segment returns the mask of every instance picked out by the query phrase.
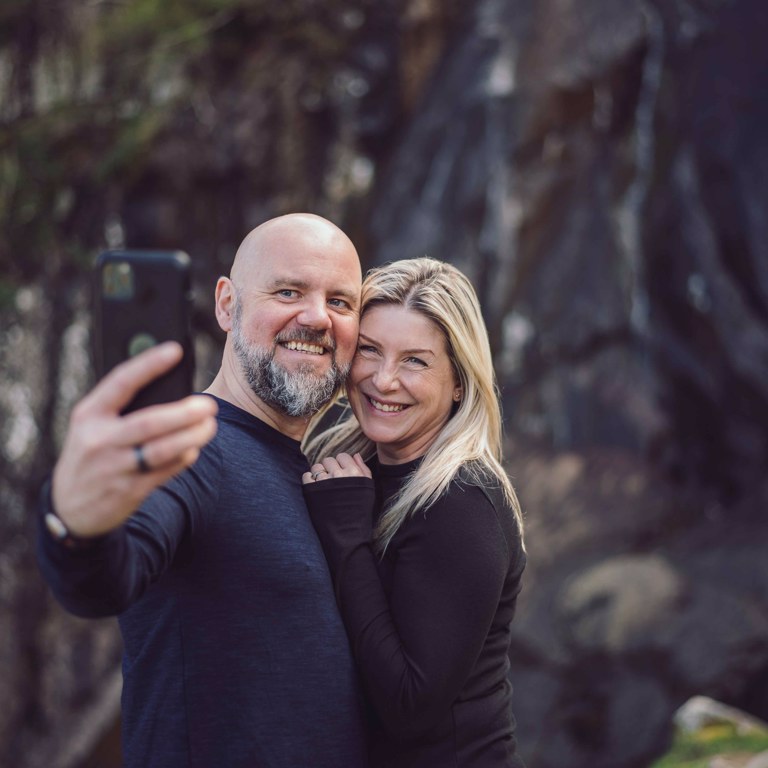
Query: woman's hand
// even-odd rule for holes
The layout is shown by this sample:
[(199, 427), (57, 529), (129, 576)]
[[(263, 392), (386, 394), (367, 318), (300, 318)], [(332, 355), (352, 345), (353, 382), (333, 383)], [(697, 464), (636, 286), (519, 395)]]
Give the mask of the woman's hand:
[(337, 477), (372, 477), (371, 472), (363, 460), (360, 454), (356, 453), (353, 457), (346, 453), (341, 453), (334, 457), (328, 457), (312, 465), (311, 471), (302, 474), (302, 484), (314, 483)]

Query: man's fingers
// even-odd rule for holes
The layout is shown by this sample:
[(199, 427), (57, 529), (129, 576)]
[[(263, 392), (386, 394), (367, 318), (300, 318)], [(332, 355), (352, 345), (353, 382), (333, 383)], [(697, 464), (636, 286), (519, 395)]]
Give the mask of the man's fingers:
[(183, 357), (183, 348), (176, 342), (164, 342), (122, 363), (109, 372), (81, 402), (79, 409), (81, 412), (118, 413), (127, 406), (139, 390), (178, 364)]
[[(196, 461), (202, 448), (215, 434), (217, 424), (215, 418), (211, 417), (190, 427), (141, 445), (141, 455), (146, 465), (144, 469), (139, 466), (137, 446), (107, 447), (85, 459), (76, 461), (77, 472), (59, 462), (53, 474), (52, 500), (55, 509), (67, 526), (75, 535), (90, 536), (100, 535), (120, 525), (154, 489), (161, 485)], [(92, 514), (94, 509), (100, 510), (97, 515)]]
[[(200, 449), (213, 438), (216, 432), (217, 422), (212, 416), (188, 427), (141, 444), (143, 458), (146, 465), (151, 472), (173, 466), (181, 462), (183, 466), (188, 466), (195, 461)], [(136, 471), (141, 471), (140, 467), (136, 466)]]
[(193, 395), (180, 401), (147, 407), (129, 414), (121, 418), (119, 428), (115, 435), (116, 444), (129, 446), (142, 445), (168, 434), (191, 427), (201, 422), (213, 419), (219, 408), (213, 398), (205, 395)]

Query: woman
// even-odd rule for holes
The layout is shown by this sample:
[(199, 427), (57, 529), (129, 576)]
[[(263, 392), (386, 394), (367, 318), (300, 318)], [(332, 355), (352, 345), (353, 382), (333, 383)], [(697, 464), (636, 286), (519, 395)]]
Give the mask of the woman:
[(352, 415), (306, 446), (315, 463), (302, 479), (309, 510), (329, 562), (339, 606), (372, 711), (371, 765), (397, 768), (522, 767), (516, 754), (507, 658), (511, 624), (525, 560), (520, 509), (514, 491), (500, 464), (501, 422), (487, 335), (474, 291), (468, 280), (455, 267), (427, 258), (396, 262), (370, 272), (363, 285), (359, 343), (346, 386)]

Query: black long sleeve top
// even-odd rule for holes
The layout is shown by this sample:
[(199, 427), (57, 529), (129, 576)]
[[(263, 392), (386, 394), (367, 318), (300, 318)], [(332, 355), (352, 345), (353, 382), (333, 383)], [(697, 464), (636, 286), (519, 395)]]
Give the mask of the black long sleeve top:
[(526, 559), (516, 518), (493, 481), (481, 487), (458, 478), (431, 508), (415, 512), (400, 528), (381, 559), (372, 548), (372, 531), (380, 513), (417, 465), (418, 461), (394, 466), (373, 464), (374, 482), (366, 478), (336, 478), (304, 486), (310, 513), (332, 571), (337, 599), (372, 712), (371, 766), (406, 768), (521, 768), (515, 745), (508, 658), (510, 629)]

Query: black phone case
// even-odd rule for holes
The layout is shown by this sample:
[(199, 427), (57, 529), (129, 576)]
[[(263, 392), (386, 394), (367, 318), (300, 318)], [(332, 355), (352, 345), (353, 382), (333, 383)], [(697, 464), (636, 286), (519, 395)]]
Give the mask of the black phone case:
[(102, 377), (118, 364), (142, 350), (164, 341), (175, 340), (184, 347), (184, 357), (176, 367), (141, 390), (123, 412), (129, 412), (149, 405), (177, 400), (193, 392), (194, 352), (191, 327), (191, 293), (190, 258), (183, 251), (158, 251), (114, 250), (100, 254), (95, 265), (95, 360), (98, 378)]

